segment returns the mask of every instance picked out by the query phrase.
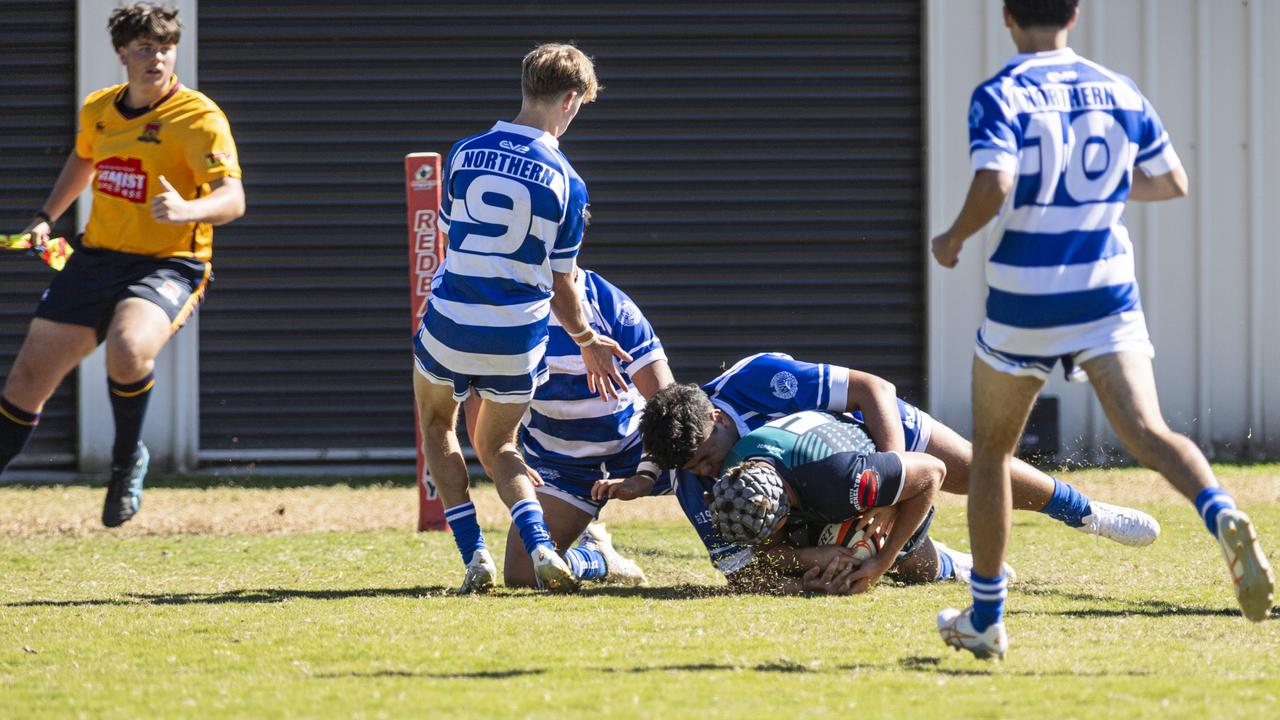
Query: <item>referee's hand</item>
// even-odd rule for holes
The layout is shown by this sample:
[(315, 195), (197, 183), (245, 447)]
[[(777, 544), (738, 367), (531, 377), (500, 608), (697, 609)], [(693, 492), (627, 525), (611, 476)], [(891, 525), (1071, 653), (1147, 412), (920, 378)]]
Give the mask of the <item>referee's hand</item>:
[(166, 191), (153, 196), (151, 203), (151, 214), (157, 222), (172, 224), (187, 224), (194, 220), (191, 212), (190, 205), (162, 174), (157, 178)]

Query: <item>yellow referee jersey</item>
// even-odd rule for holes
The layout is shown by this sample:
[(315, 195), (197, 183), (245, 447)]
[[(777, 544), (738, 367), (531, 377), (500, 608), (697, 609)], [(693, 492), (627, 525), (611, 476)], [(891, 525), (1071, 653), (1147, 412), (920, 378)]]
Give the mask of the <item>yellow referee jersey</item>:
[(101, 89), (88, 96), (81, 111), (75, 153), (94, 163), (93, 206), (83, 240), (85, 246), (159, 257), (191, 257), (206, 261), (212, 260), (212, 226), (205, 224), (176, 225), (156, 222), (151, 215), (151, 198), (166, 191), (158, 178), (162, 174), (186, 200), (209, 195), (211, 182), (228, 177), (239, 178), (241, 174), (229, 125), (223, 112), (202, 93), (182, 86), (175, 77), (170, 90), (150, 107), (134, 110), (125, 106), (126, 84)]

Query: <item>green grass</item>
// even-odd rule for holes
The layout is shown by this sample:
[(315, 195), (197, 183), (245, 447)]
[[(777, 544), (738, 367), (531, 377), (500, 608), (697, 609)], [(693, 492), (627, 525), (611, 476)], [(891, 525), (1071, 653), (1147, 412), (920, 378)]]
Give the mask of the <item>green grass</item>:
[[(1021, 575), (1010, 596), (1011, 655), (1004, 664), (986, 664), (943, 648), (932, 625), (938, 608), (968, 603), (965, 586), (880, 587), (852, 598), (739, 596), (727, 594), (692, 531), (676, 520), (637, 521), (611, 526), (618, 546), (645, 566), (654, 587), (634, 590), (594, 586), (570, 598), (503, 589), (483, 598), (446, 595), (461, 574), (450, 536), (385, 530), (271, 535), (6, 538), (0, 557), (0, 717), (662, 717), (810, 717), (839, 712), (849, 717), (1266, 718), (1280, 709), (1280, 623), (1249, 624), (1238, 617), (1221, 557), (1188, 505), (1173, 503), (1142, 470), (1080, 475), (1099, 496), (1151, 489), (1143, 506), (1158, 516), (1165, 530), (1157, 545), (1136, 551), (1082, 536), (1036, 514), (1017, 514), (1010, 559)], [(1280, 547), (1277, 468), (1231, 469), (1249, 486), (1250, 510), (1271, 548)], [(948, 499), (933, 533), (954, 546), (967, 546), (962, 507)], [(504, 528), (485, 527), (491, 547), (502, 547)]]

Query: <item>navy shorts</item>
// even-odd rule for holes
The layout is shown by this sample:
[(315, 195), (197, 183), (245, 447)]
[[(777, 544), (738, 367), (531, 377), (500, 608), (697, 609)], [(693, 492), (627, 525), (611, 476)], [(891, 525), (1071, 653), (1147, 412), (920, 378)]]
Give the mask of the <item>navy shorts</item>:
[(149, 301), (164, 310), (172, 323), (172, 331), (179, 329), (202, 300), (212, 276), (211, 264), (197, 259), (179, 257), (163, 258), (92, 248), (76, 248), (63, 270), (56, 275), (44, 293), (34, 315), (45, 320), (94, 328), (99, 342), (105, 339), (117, 305), (126, 298), (137, 297)]

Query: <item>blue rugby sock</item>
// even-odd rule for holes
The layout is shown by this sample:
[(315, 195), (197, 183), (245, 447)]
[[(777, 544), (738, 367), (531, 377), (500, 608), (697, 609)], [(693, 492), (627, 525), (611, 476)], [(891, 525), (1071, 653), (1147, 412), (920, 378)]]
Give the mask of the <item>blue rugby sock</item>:
[(581, 580), (596, 580), (604, 577), (608, 571), (603, 555), (599, 550), (581, 545), (568, 550), (565, 554), (565, 558), (573, 575)]
[(1084, 525), (1084, 518), (1091, 514), (1090, 499), (1071, 485), (1060, 481), (1055, 478), (1053, 494), (1049, 502), (1039, 511), (1072, 527), (1079, 527)]
[(976, 571), (971, 574), (971, 592), (973, 599), (973, 625), (978, 632), (982, 632), (990, 626), (1001, 621), (1004, 603), (1007, 596), (1007, 577), (1002, 571), (996, 578), (987, 578), (980, 576)]
[(955, 575), (955, 569), (954, 562), (948, 549), (934, 544), (937, 550), (938, 560), (938, 569), (935, 581), (941, 581), (954, 579)]
[(476, 512), (473, 503), (467, 502), (445, 510), (445, 518), (453, 534), (455, 541), (464, 563), (469, 563), (477, 550), (485, 549), (486, 545), (477, 521)]
[(27, 412), (0, 397), (0, 473), (21, 452), (34, 429), (39, 422), (40, 414)]
[(512, 518), (518, 529), (523, 543), (527, 552), (531, 554), (539, 547), (546, 547), (555, 551), (545, 524), (543, 512), (539, 502), (535, 499), (527, 499), (516, 503), (511, 508)]
[(1195, 507), (1203, 519), (1210, 533), (1217, 537), (1217, 519), (1219, 512), (1225, 509), (1236, 509), (1236, 504), (1232, 496), (1226, 491), (1219, 487), (1210, 487), (1201, 491), (1195, 498)]

